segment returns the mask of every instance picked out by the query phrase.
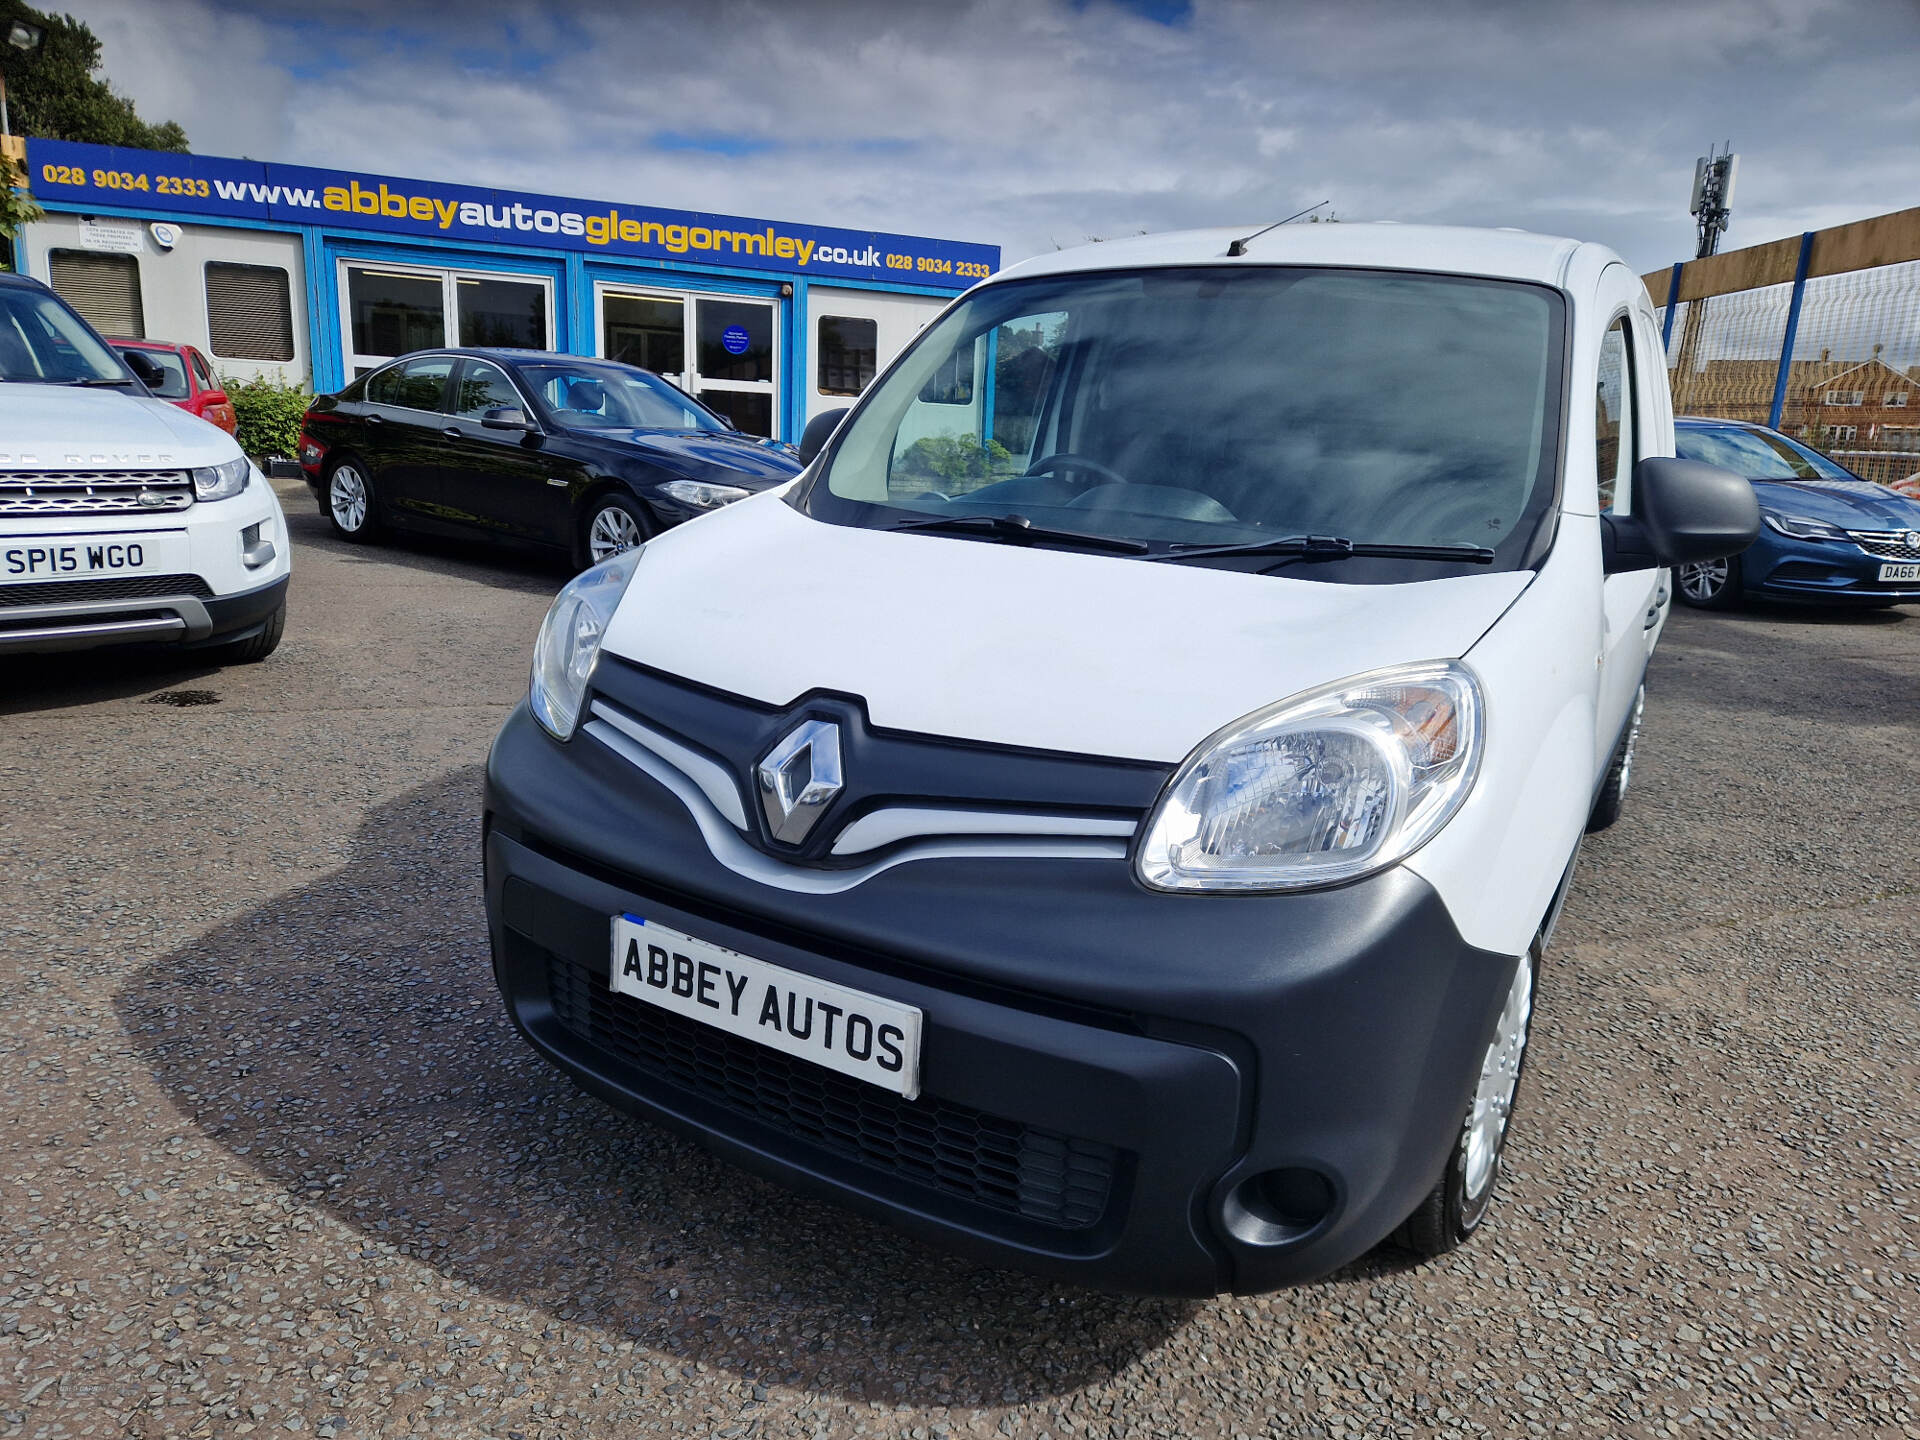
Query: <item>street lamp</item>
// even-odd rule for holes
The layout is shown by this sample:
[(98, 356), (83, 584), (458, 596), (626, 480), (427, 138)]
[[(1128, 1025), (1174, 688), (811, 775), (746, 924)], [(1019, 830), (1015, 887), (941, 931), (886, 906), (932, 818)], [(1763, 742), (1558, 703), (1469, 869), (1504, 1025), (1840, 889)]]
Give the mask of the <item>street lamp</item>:
[[(29, 53), (38, 49), (45, 39), (44, 28), (16, 18), (9, 26), (6, 37), (7, 44), (10, 48)], [(7, 110), (7, 96), (4, 70), (0, 70), (0, 134), (11, 135), (10, 122)]]

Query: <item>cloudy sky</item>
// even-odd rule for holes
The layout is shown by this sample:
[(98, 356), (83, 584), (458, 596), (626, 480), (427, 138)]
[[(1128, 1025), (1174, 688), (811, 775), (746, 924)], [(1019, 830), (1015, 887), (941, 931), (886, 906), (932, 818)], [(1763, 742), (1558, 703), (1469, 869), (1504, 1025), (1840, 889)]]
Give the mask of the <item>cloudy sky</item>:
[(1609, 242), (1644, 271), (1693, 254), (1686, 200), (1695, 156), (1730, 138), (1742, 158), (1730, 248), (1920, 203), (1920, 5), (1913, 0), (1668, 0), (1567, 5), (1548, 0), (1344, 0), (1328, 4), (1245, 0), (682, 0), (415, 4), (397, 0), (58, 0), (103, 37), (107, 75), (151, 119), (178, 119), (199, 152), (999, 243), (1008, 260), (1087, 239), (1212, 223), (1263, 223), (1324, 200), (1340, 218), (1511, 225)]

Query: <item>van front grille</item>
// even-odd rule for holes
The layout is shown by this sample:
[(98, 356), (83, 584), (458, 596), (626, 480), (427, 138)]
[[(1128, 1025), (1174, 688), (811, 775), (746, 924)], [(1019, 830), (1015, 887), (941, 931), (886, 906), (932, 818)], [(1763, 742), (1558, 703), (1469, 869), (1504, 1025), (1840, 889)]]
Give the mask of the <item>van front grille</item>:
[(1108, 1209), (1119, 1153), (1110, 1145), (1055, 1134), (925, 1094), (913, 1101), (612, 991), (603, 966), (587, 967), (545, 951), (551, 1002), (557, 1021), (571, 1033), (631, 1066), (840, 1157), (985, 1207), (1059, 1229), (1080, 1230), (1098, 1224)]

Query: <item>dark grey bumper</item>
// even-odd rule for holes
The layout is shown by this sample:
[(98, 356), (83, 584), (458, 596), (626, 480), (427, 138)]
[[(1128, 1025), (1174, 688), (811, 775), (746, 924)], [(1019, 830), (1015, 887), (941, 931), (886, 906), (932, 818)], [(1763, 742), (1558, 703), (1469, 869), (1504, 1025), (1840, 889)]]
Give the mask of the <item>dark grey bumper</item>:
[[(674, 796), (587, 737), (559, 746), (520, 707), (500, 732), (488, 767), (487, 900), (497, 975), (515, 1022), (538, 1049), (602, 1098), (690, 1134), (736, 1162), (972, 1253), (1102, 1287), (1176, 1295), (1261, 1290), (1314, 1278), (1365, 1253), (1404, 1219), (1437, 1178), (1453, 1143), (1514, 959), (1473, 949), (1460, 938), (1435, 892), (1403, 869), (1342, 889), (1290, 896), (1178, 897), (1146, 892), (1120, 861), (964, 859), (900, 864), (839, 895), (798, 895), (750, 881), (717, 863)], [(896, 1153), (921, 1116), (891, 1107), (853, 1114), (851, 1131), (821, 1129), (847, 1097), (795, 1104), (788, 1076), (770, 1101), (751, 1053), (722, 1053), (607, 990), (609, 916), (628, 910), (774, 963), (921, 1007), (926, 1016), (921, 1107), (953, 1107), (961, 1128), (1013, 1135), (1000, 1155), (1063, 1152), (1102, 1185), (1096, 1212), (1024, 1207), (1022, 1196), (1052, 1183), (1046, 1168), (987, 1192)], [(1319, 1176), (1326, 1202), (1304, 1221), (1274, 1212), (1259, 1175)], [(881, 1137), (863, 1152), (861, 1124)]]

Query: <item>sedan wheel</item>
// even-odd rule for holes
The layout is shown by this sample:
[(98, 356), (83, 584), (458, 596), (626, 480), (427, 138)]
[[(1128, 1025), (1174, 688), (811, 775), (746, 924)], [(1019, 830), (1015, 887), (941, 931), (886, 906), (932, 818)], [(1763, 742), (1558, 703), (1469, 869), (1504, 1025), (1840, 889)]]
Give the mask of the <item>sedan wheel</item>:
[(344, 462), (333, 468), (328, 483), (328, 515), (337, 533), (350, 540), (361, 541), (370, 538), (374, 528), (371, 484), (356, 462)]
[(586, 528), (586, 547), (588, 563), (597, 564), (640, 545), (645, 537), (642, 523), (629, 504), (617, 496), (611, 496), (595, 504)]
[(1741, 587), (1739, 562), (1736, 557), (1683, 564), (1673, 571), (1678, 599), (1694, 608), (1713, 609), (1730, 608), (1738, 599)]

